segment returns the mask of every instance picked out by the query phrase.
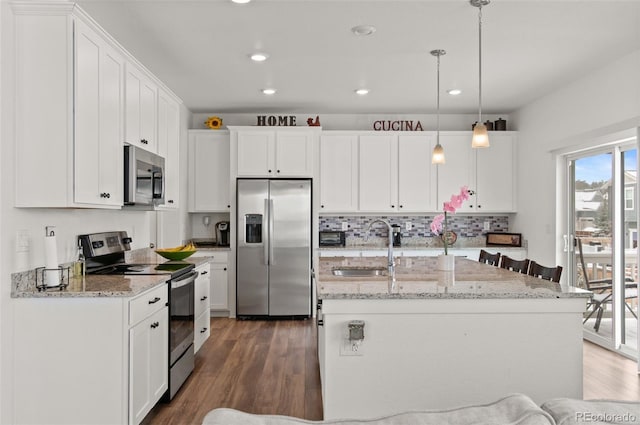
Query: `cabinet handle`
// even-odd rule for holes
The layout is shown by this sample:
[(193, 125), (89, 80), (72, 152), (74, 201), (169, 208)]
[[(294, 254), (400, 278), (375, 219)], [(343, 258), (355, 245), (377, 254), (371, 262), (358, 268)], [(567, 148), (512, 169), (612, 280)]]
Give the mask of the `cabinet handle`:
[(277, 173), (280, 173), (280, 170), (278, 168)]
[(223, 271), (227, 271), (227, 270), (226, 266), (224, 269), (223, 267)]
[(318, 319), (317, 321), (317, 325), (319, 326), (323, 326), (324, 323), (322, 322), (324, 322), (323, 319)]
[(481, 205), (477, 205), (477, 208), (481, 208)]
[(201, 275), (205, 275), (209, 272), (207, 271), (203, 271), (202, 270)]
[(230, 205), (227, 205), (227, 208), (230, 208)]
[(391, 208), (395, 208), (395, 205), (391, 205)]
[(169, 204), (173, 204), (174, 202), (174, 200), (169, 200), (167, 201)]
[(201, 299), (201, 301), (205, 301), (208, 297), (207, 296), (203, 296)]
[(155, 322), (153, 323), (149, 326), (153, 329), (157, 328), (159, 326), (159, 322)]
[(110, 193), (106, 193), (106, 198), (110, 198)]
[(155, 297), (154, 299), (149, 301), (148, 303), (150, 304), (154, 304), (158, 302), (158, 300), (159, 302), (161, 298), (159, 297)]
[(148, 141), (145, 139), (141, 139), (141, 143), (144, 144), (148, 144)]
[(324, 208), (326, 206), (322, 205), (321, 204), (321, 208)]
[(201, 328), (203, 329), (199, 332), (201, 333), (204, 333), (208, 330), (205, 326), (205, 328)]
[(468, 194), (471, 196), (475, 195), (475, 191), (471, 190), (468, 190)]
[(268, 173), (272, 173), (272, 170), (270, 169), (268, 169)]
[(403, 208), (403, 205), (399, 205), (399, 208)]

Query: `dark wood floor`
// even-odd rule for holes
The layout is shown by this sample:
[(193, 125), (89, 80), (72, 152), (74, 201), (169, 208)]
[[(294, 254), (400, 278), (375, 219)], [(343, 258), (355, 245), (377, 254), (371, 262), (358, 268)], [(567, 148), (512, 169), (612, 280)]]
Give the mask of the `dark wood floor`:
[[(322, 404), (316, 345), (315, 322), (311, 320), (303, 321), (237, 321), (233, 319), (211, 318), (211, 336), (196, 356), (196, 366), (194, 372), (171, 403), (157, 405), (143, 421), (144, 425), (182, 424), (187, 425), (201, 424), (205, 414), (216, 407), (228, 407), (254, 413), (287, 415), (318, 421), (322, 418)], [(640, 377), (637, 373), (637, 363), (585, 341), (584, 346), (584, 399), (608, 398), (640, 401)]]

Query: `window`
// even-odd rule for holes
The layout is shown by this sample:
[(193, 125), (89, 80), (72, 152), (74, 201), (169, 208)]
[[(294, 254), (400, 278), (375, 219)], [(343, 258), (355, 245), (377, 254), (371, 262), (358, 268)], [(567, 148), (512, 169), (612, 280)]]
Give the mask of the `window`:
[(634, 208), (634, 188), (632, 187), (627, 187), (624, 189), (625, 205), (625, 210), (633, 210)]

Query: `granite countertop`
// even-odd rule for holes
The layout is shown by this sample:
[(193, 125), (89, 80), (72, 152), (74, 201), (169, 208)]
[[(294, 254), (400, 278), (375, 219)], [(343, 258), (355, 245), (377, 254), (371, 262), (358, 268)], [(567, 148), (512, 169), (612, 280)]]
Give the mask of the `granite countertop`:
[(454, 272), (437, 271), (437, 257), (401, 257), (396, 259), (396, 284), (392, 287), (387, 276), (349, 277), (333, 275), (332, 269), (344, 267), (379, 267), (386, 269), (388, 260), (383, 257), (321, 257), (319, 261), (316, 275), (318, 299), (484, 299), (497, 298), (507, 299), (526, 298), (586, 298), (591, 296), (591, 292), (536, 278), (456, 256)]
[[(36, 274), (35, 270), (12, 274), (12, 298), (59, 298), (82, 297), (132, 297), (156, 286), (165, 283), (168, 279), (168, 274), (154, 275), (86, 275), (84, 279), (80, 277), (70, 277), (68, 286), (64, 288), (49, 288), (40, 292), (36, 287)], [(126, 260), (131, 263), (152, 264), (162, 264), (168, 261), (151, 250), (144, 249), (134, 253)], [(197, 267), (208, 262), (207, 257), (189, 257), (183, 262), (192, 263)]]
[[(362, 251), (373, 251), (382, 250), (386, 251), (389, 247), (386, 245), (349, 245), (345, 246), (321, 246), (317, 249), (320, 251), (351, 251), (355, 250)], [(501, 251), (518, 250), (524, 250), (524, 247), (498, 246), (488, 246), (466, 245), (464, 246), (455, 246), (448, 248), (451, 250), (486, 249)], [(437, 252), (439, 254), (443, 252), (443, 247), (439, 246), (426, 246), (423, 244), (417, 244), (415, 245), (403, 245), (398, 247), (394, 246), (392, 251), (406, 251), (410, 250), (429, 251)]]

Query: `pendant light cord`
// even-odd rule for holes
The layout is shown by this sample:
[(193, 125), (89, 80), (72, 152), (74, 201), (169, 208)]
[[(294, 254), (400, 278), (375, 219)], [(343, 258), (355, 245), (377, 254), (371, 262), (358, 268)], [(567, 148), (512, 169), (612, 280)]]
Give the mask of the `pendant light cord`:
[(478, 28), (479, 36), (478, 41), (479, 39), (479, 122), (477, 123), (482, 124), (482, 4), (480, 1), (478, 14), (479, 18), (479, 23)]
[(441, 53), (440, 52), (437, 56), (437, 143), (435, 144), (439, 145), (440, 143), (439, 139), (440, 133), (440, 57)]

